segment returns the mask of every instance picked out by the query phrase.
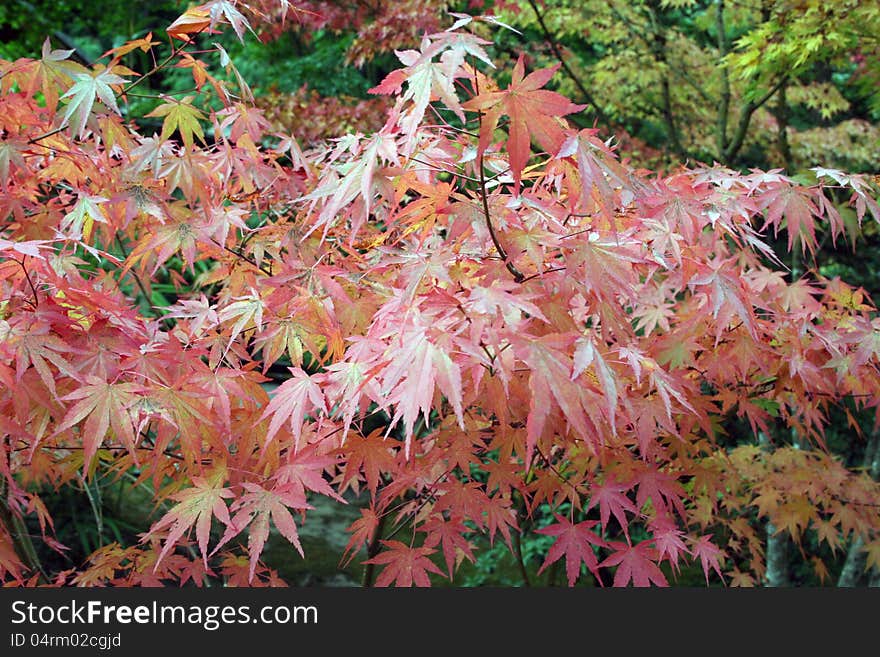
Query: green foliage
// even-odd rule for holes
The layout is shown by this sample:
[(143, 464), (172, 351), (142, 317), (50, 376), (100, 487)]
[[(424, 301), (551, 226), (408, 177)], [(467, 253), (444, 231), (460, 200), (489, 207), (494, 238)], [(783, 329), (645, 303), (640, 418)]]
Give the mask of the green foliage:
[[(524, 31), (518, 45), (542, 63), (565, 60), (568, 77), (558, 86), (563, 93), (591, 105), (590, 111), (612, 130), (623, 129), (666, 153), (666, 165), (685, 159), (722, 162), (740, 168), (755, 166), (809, 167), (821, 164), (802, 149), (792, 156), (784, 133), (832, 129), (844, 121), (878, 119), (880, 63), (876, 35), (880, 30), (880, 8), (875, 1), (853, 0), (831, 3), (814, 0), (760, 2), (713, 0), (590, 0), (579, 2), (569, 0), (498, 2), (500, 17)], [(841, 167), (851, 163), (832, 149), (823, 156), (825, 164)]]
[(263, 44), (251, 39), (242, 43), (227, 37), (226, 46), (243, 77), (247, 79), (256, 93), (271, 89), (286, 93), (292, 93), (305, 84), (323, 96), (347, 96), (366, 97), (368, 89), (375, 84), (356, 68), (345, 64), (345, 53), (354, 39), (354, 34), (335, 35), (324, 31), (318, 31), (306, 45), (296, 34), (288, 33), (281, 38)]
[(63, 48), (76, 48), (79, 55), (92, 62), (107, 50), (146, 33), (145, 26), (166, 24), (173, 20), (186, 3), (179, 0), (156, 0), (149, 2), (129, 2), (125, 0), (96, 0), (86, 3), (68, 0), (8, 0), (0, 5), (0, 57), (11, 59), (33, 55), (38, 52), (43, 41), (48, 36), (63, 43)]

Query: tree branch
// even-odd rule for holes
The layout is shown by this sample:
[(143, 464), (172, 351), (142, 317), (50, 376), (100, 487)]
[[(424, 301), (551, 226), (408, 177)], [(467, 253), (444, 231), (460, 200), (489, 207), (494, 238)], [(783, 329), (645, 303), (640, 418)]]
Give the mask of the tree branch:
[(728, 145), (727, 141), (728, 121), (731, 96), (730, 82), (728, 69), (724, 59), (730, 50), (726, 35), (726, 27), (724, 19), (724, 0), (717, 0), (716, 13), (716, 29), (718, 33), (718, 46), (721, 63), (721, 94), (716, 125), (716, 143), (719, 156), (724, 153)]
[[(622, 23), (633, 38), (642, 41), (649, 50), (653, 52), (653, 48), (651, 43), (645, 36), (646, 31), (643, 26), (636, 25), (618, 10), (614, 5), (612, 0), (608, 0), (607, 5), (616, 18)], [(712, 103), (712, 100), (708, 93), (686, 70), (672, 63), (667, 60), (666, 65), (673, 72), (696, 91), (704, 101)]]
[(734, 159), (743, 145), (752, 116), (756, 110), (763, 106), (788, 80), (788, 75), (786, 74), (769, 89), (762, 97), (755, 101), (749, 101), (743, 108), (740, 114), (737, 126), (733, 137), (722, 154), (722, 159), (727, 165)]
[(6, 529), (13, 543), (13, 549), (23, 564), (38, 574), (40, 583), (48, 583), (49, 579), (38, 557), (29, 533), (23, 519), (16, 515), (9, 507), (7, 499), (7, 483), (5, 479), (0, 479), (0, 522)]
[(682, 158), (687, 159), (687, 154), (682, 143), (672, 103), (671, 90), (669, 75), (670, 68), (666, 55), (666, 48), (667, 42), (665, 34), (658, 27), (658, 20), (655, 3), (649, 2), (648, 5), (651, 17), (652, 29), (652, 38), (649, 46), (657, 62), (663, 70), (661, 80), (661, 113), (666, 127), (667, 135), (671, 143), (673, 152)]
[[(850, 546), (836, 586), (841, 587), (853, 587), (858, 586), (865, 572), (867, 560), (867, 555), (864, 550), (864, 540), (862, 536), (856, 536)], [(873, 480), (880, 480), (880, 433), (874, 433), (871, 437), (866, 446), (863, 464), (868, 471)], [(878, 573), (874, 572), (870, 579), (877, 577)]]
[[(488, 203), (488, 196), (484, 168), (484, 154), (481, 150), (478, 159), (480, 194), (485, 221), (492, 241), (499, 255), (504, 262), (506, 267), (517, 283), (522, 283), (525, 278), (524, 274), (510, 260), (495, 231)], [(479, 88), (477, 80), (477, 70), (474, 66), (474, 81), (476, 94), (479, 95)], [(482, 133), (482, 113), (481, 110), (478, 114), (479, 131)]]
[(555, 57), (559, 62), (563, 70), (573, 82), (583, 97), (592, 108), (597, 119), (603, 124), (608, 125), (611, 123), (606, 115), (597, 102), (595, 98), (587, 89), (565, 60), (556, 42), (548, 28), (535, 0), (528, 0), (531, 7), (535, 14), (543, 35)]
[[(788, 549), (789, 535), (787, 531), (778, 532), (776, 526), (769, 522), (765, 526), (766, 540), (765, 556), (766, 566), (764, 581), (766, 587), (786, 587), (790, 585)], [(759, 442), (762, 448), (767, 451), (772, 451), (772, 444), (766, 433), (759, 432)]]
[[(387, 514), (383, 514), (379, 516), (378, 523), (371, 541), (367, 549), (367, 560), (371, 560), (380, 552), (382, 536), (387, 520)], [(368, 588), (373, 586), (375, 574), (375, 563), (365, 563), (362, 580), (362, 586)]]
[(788, 86), (786, 81), (780, 88), (777, 97), (777, 101), (774, 112), (778, 124), (777, 139), (777, 145), (783, 160), (783, 164), (788, 175), (792, 175), (794, 169), (793, 158), (790, 143), (788, 139), (788, 129), (790, 114), (790, 109), (788, 104), (786, 91)]

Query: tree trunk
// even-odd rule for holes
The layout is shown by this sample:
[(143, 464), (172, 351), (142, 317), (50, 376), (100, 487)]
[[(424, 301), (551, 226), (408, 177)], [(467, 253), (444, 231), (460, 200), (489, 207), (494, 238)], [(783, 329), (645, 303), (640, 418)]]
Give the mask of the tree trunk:
[[(716, 124), (716, 141), (717, 159), (721, 161), (728, 145), (728, 125), (731, 96), (731, 92), (728, 68), (723, 63), (720, 67), (721, 83), (721, 93)], [(724, 15), (724, 0), (717, 0), (716, 13), (716, 29), (718, 36), (719, 61), (723, 61), (729, 52)]]
[(857, 536), (852, 542), (848, 551), (847, 556), (838, 581), (838, 587), (854, 587), (859, 585), (865, 570), (866, 559), (866, 555), (863, 550), (864, 542), (861, 536)]
[[(838, 581), (838, 587), (852, 587), (859, 586), (865, 578), (865, 572), (867, 556), (864, 550), (864, 540), (862, 536), (857, 536), (852, 542), (848, 551), (847, 556)], [(876, 433), (871, 436), (866, 447), (863, 465), (875, 481), (880, 477), (880, 434)], [(867, 579), (869, 586), (880, 586), (880, 570), (873, 568)]]
[(788, 129), (790, 114), (790, 110), (787, 99), (787, 81), (783, 83), (778, 92), (776, 105), (773, 112), (778, 123), (777, 140), (777, 146), (787, 175), (793, 175), (794, 171), (793, 157), (788, 137)]
[[(788, 544), (789, 540), (788, 534), (784, 531), (777, 533), (777, 529), (773, 523), (768, 522), (766, 526), (766, 548), (765, 552), (766, 566), (764, 585), (768, 587), (787, 587), (791, 585), (789, 570)], [(768, 437), (765, 433), (759, 432), (759, 445), (766, 451), (772, 451), (772, 446)]]
[(767, 540), (766, 551), (766, 569), (764, 581), (766, 587), (785, 587), (792, 586), (789, 573), (788, 536), (786, 532), (776, 533), (776, 528), (772, 523), (768, 523), (766, 527)]

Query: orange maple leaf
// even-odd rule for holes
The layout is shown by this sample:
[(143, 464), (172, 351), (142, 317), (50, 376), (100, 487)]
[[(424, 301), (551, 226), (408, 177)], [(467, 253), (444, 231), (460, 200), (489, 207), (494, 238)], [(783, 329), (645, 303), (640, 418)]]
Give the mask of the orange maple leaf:
[(463, 109), (485, 112), (481, 124), (479, 150), (483, 154), (489, 147), (501, 116), (506, 114), (509, 118), (509, 137), (507, 143), (511, 169), (518, 194), (522, 174), (530, 155), (530, 145), (532, 138), (544, 149), (555, 156), (565, 138), (562, 124), (556, 118), (583, 110), (587, 105), (576, 105), (558, 93), (542, 89), (558, 69), (560, 64), (524, 75), (524, 58), (521, 54), (514, 68), (511, 82), (506, 90), (485, 92), (462, 104)]

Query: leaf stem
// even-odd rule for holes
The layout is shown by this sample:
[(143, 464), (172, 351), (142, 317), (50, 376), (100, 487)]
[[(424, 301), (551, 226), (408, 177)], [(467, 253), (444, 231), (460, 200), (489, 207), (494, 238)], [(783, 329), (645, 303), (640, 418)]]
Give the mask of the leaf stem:
[(260, 271), (268, 276), (272, 276), (273, 272), (263, 266), (257, 264), (257, 262), (241, 252), (233, 249), (219, 242), (213, 238), (210, 238), (210, 241), (217, 246), (230, 253), (258, 269)]

